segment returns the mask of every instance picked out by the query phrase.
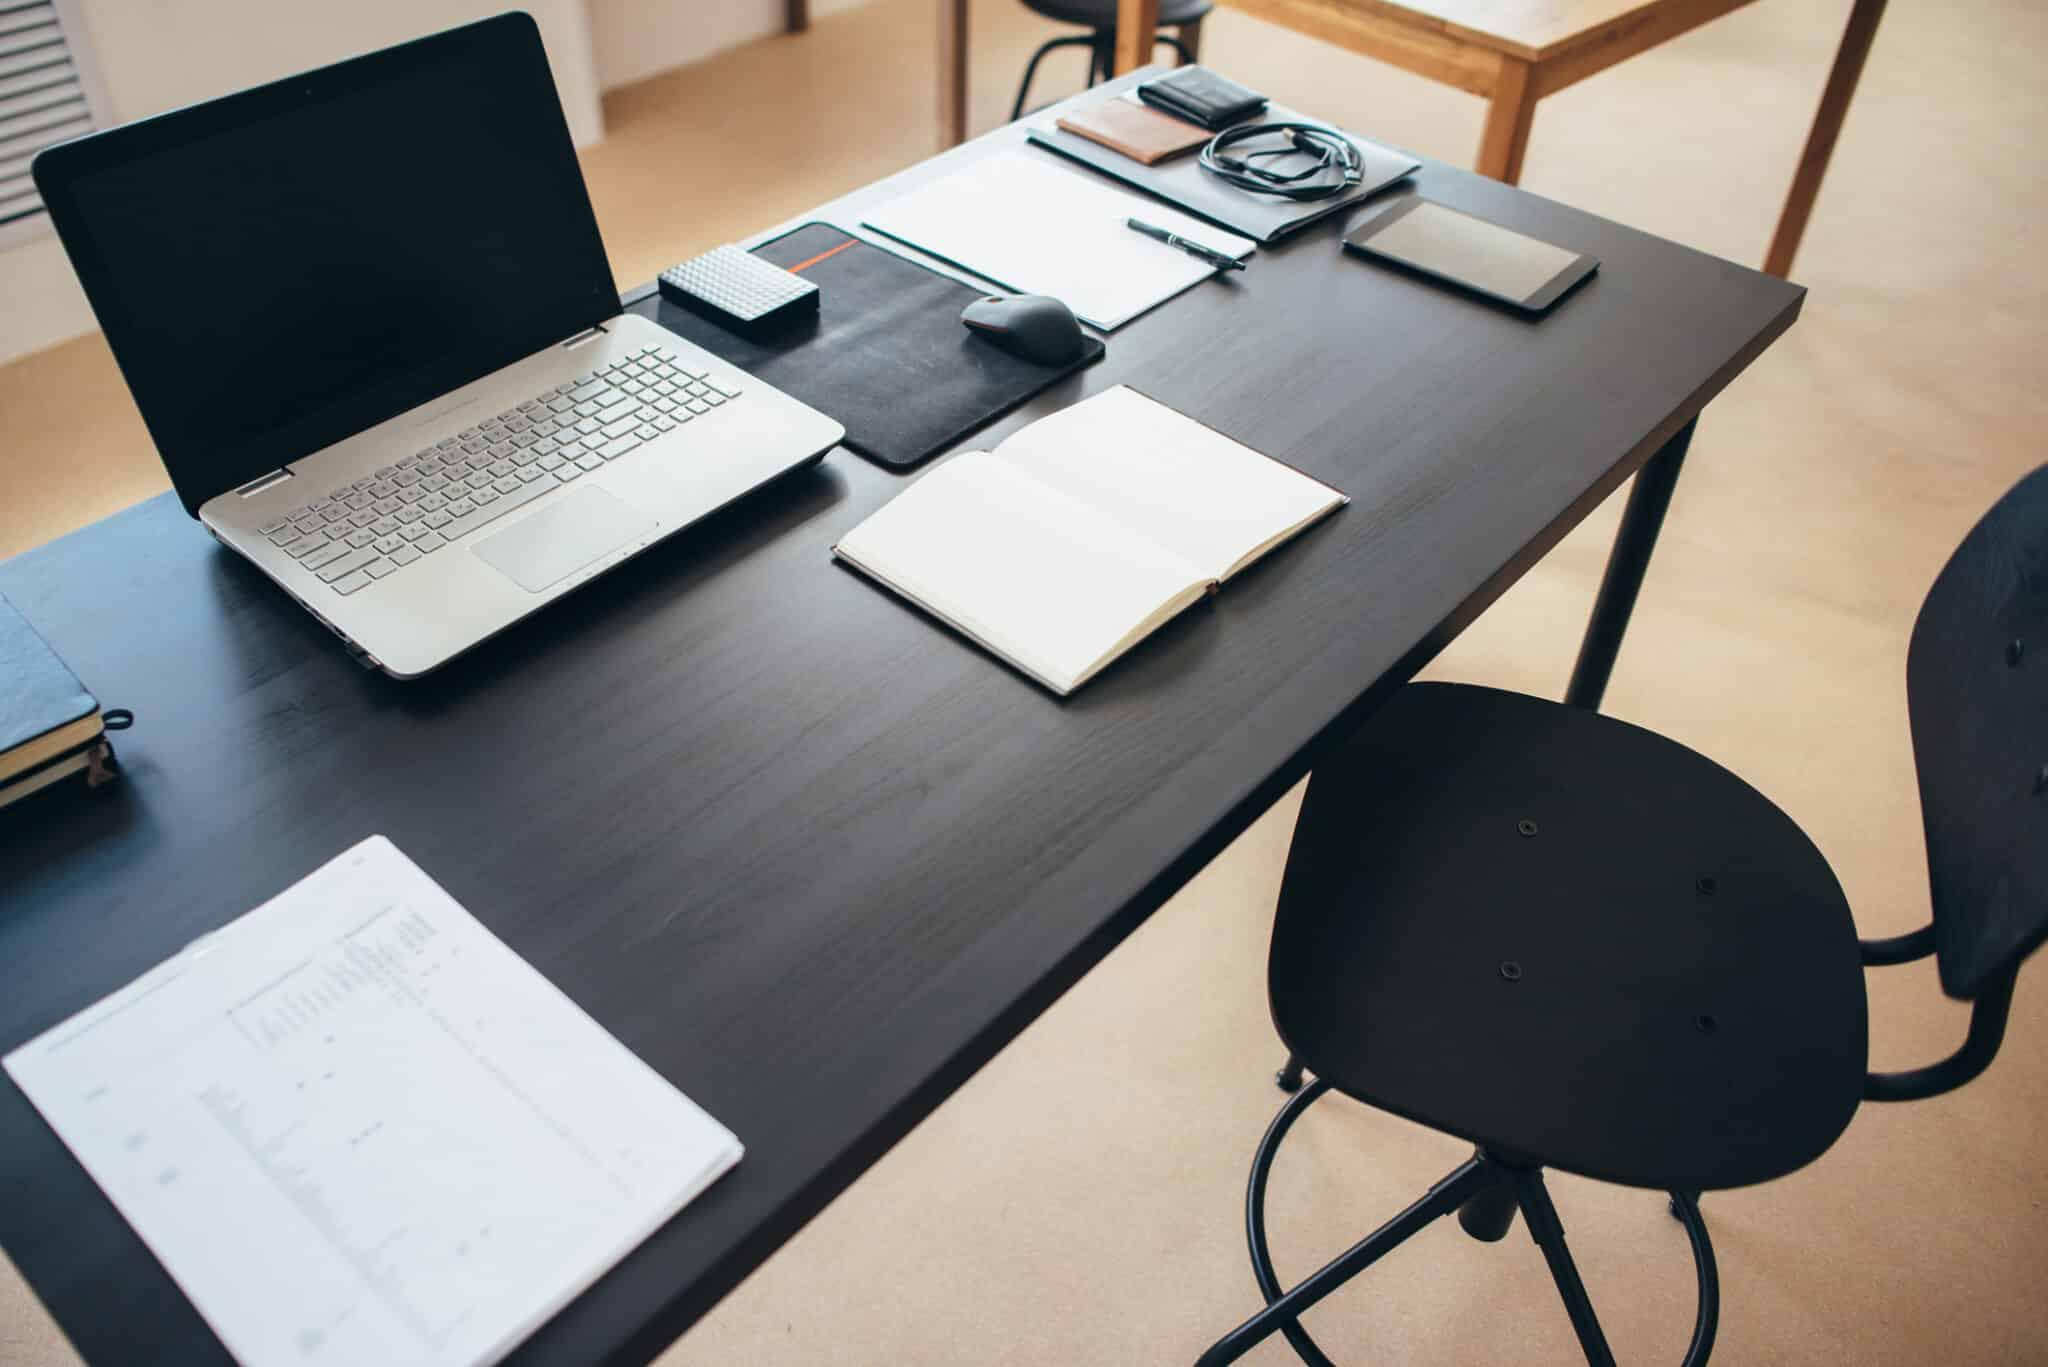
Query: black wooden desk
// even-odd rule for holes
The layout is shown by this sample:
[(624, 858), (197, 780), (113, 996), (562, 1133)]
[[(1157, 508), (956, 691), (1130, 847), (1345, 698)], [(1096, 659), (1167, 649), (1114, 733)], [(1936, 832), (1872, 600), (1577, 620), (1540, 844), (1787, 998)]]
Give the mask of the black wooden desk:
[[(696, 1319), (1147, 916), (1612, 490), (1674, 438), (1799, 312), (1801, 289), (1450, 167), (1430, 163), (1416, 181), (1430, 195), (1603, 258), (1596, 280), (1536, 326), (1340, 254), (1336, 240), (1358, 209), (1116, 332), (1108, 358), (975, 439), (980, 445), (1084, 395), (1123, 381), (1347, 491), (1355, 503), (1147, 643), (1068, 702), (1056, 700), (830, 560), (832, 541), (906, 484), (846, 452), (614, 573), (429, 679), (404, 685), (359, 670), (323, 629), (161, 497), (0, 566), (4, 591), (109, 705), (136, 709), (120, 786), (11, 812), (0, 828), (0, 1049), (11, 1049), (290, 883), (357, 839), (381, 831), (622, 1041), (743, 1137), (746, 1160), (527, 1343), (519, 1361), (648, 1358)], [(86, 1357), (97, 1362), (219, 1360), (225, 1355), (195, 1312), (16, 1089), (0, 1086), (0, 1242)], [(864, 206), (1019, 137), (1009, 128), (812, 214), (850, 226)], [(699, 187), (677, 184), (679, 217)]]

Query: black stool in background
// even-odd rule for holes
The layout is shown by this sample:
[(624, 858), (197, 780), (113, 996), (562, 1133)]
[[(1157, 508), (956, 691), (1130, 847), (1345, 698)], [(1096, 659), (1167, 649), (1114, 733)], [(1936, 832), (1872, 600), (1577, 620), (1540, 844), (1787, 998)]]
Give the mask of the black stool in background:
[[(1052, 20), (1088, 27), (1089, 33), (1058, 37), (1040, 46), (1029, 60), (1013, 108), (1012, 121), (1022, 117), (1027, 96), (1040, 60), (1053, 49), (1086, 45), (1090, 50), (1089, 87), (1109, 78), (1114, 72), (1114, 45), (1118, 0), (1022, 0), (1026, 7)], [(1161, 0), (1159, 18), (1161, 27), (1177, 29), (1177, 37), (1160, 31), (1155, 41), (1173, 47), (1184, 65), (1198, 61), (1201, 22), (1213, 8), (1212, 0)]]
[[(1933, 922), (1910, 935), (1860, 943), (1839, 883), (1816, 848), (1783, 812), (1739, 778), (1675, 742), (1596, 713), (1482, 687), (1423, 683), (1404, 688), (1309, 782), (1281, 891), (1268, 969), (1272, 1015), (1291, 1053), (1279, 1081), (1294, 1092), (1260, 1145), (1250, 1177), (1246, 1216), (1254, 1273), (1268, 1305), (1200, 1358), (1203, 1367), (1230, 1362), (1277, 1330), (1310, 1365), (1329, 1363), (1298, 1320), (1302, 1313), (1432, 1220), (1455, 1211), (1474, 1238), (1500, 1240), (1519, 1211), (1546, 1258), (1589, 1363), (1614, 1362), (1541, 1177), (1545, 1166), (1669, 1193), (1695, 1254), (1700, 1304), (1686, 1364), (1705, 1364), (1715, 1336), (1719, 1290), (1698, 1193), (1778, 1178), (1819, 1157), (1847, 1126), (1860, 1101), (1916, 1100), (1955, 1088), (1982, 1072), (2000, 1046), (2018, 966), (2048, 935), (2048, 466), (2014, 487), (1966, 537), (1925, 599), (1911, 638), (1905, 681), (1929, 858)], [(1266, 1246), (1263, 1193), (1278, 1144), (1305, 1109), (1330, 1089), (1474, 1143), (1476, 1154), (1383, 1227), (1283, 1295)], [(1945, 992), (1974, 1004), (1967, 1040), (1953, 1057), (1907, 1073), (1868, 1073), (1863, 965), (1902, 964), (1935, 954)]]

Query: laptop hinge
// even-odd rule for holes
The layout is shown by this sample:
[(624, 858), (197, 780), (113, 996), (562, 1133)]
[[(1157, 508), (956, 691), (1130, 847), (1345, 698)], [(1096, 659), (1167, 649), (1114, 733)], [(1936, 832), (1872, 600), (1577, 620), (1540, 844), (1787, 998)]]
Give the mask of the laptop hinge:
[(572, 350), (597, 338), (607, 335), (607, 330), (601, 325), (596, 325), (571, 337), (562, 344), (562, 350)]
[(288, 468), (280, 468), (238, 487), (234, 492), (240, 497), (249, 498), (295, 476)]

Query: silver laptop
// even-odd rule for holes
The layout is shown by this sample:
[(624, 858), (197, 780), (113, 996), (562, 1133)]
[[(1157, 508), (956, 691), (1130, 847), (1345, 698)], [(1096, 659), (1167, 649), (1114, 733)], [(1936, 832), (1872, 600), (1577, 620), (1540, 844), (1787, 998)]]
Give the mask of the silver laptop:
[[(53, 148), (36, 158), (34, 177), (186, 509), (339, 634), (366, 661), (399, 678), (423, 674), (628, 557), (826, 452), (845, 435), (841, 425), (621, 306), (536, 28), (513, 13)], [(701, 186), (679, 168), (673, 196), (679, 220)]]

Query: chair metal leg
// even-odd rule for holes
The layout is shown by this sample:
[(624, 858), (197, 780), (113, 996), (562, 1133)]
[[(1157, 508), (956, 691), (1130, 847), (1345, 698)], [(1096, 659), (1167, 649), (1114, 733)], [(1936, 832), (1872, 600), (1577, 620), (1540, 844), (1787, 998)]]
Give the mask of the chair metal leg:
[(1694, 1258), (1698, 1288), (1695, 1330), (1681, 1367), (1706, 1367), (1715, 1341), (1718, 1319), (1718, 1273), (1713, 1251), (1699, 1207), (1697, 1193), (1673, 1192), (1671, 1198), (1679, 1219), (1685, 1224)]
[(1086, 45), (1091, 47), (1090, 85), (1094, 84), (1094, 35), (1071, 35), (1052, 39), (1040, 46), (1029, 60), (1014, 103), (1011, 118), (1013, 122), (1022, 117), (1029, 91), (1039, 64), (1043, 57), (1053, 50), (1066, 47)]
[(1299, 1091), (1302, 1085), (1304, 1065), (1298, 1056), (1290, 1053), (1282, 1069), (1277, 1072), (1275, 1078), (1277, 1086), (1281, 1091), (1291, 1094)]
[(1280, 1291), (1266, 1242), (1263, 1210), (1267, 1180), (1279, 1144), (1298, 1116), (1330, 1089), (1327, 1081), (1318, 1078), (1289, 1100), (1272, 1123), (1254, 1161), (1247, 1192), (1247, 1231), (1254, 1271), (1268, 1306), (1219, 1340), (1198, 1361), (1198, 1367), (1218, 1367), (1233, 1362), (1275, 1332), (1283, 1333), (1309, 1367), (1334, 1367), (1299, 1323), (1299, 1318), (1315, 1304), (1437, 1218), (1454, 1211), (1498, 1177), (1494, 1162), (1478, 1153), (1431, 1188), (1421, 1199), (1286, 1293)]
[[(1267, 1306), (1217, 1341), (1197, 1361), (1197, 1367), (1219, 1367), (1234, 1362), (1276, 1332), (1282, 1334), (1307, 1367), (1336, 1367), (1299, 1321), (1309, 1309), (1436, 1219), (1456, 1211), (1466, 1233), (1491, 1243), (1505, 1236), (1518, 1209), (1535, 1243), (1541, 1249), (1590, 1367), (1616, 1367), (1614, 1358), (1566, 1243), (1564, 1230), (1539, 1168), (1511, 1166), (1480, 1150), (1436, 1184), (1418, 1201), (1288, 1291), (1282, 1291), (1271, 1257), (1264, 1216), (1268, 1180), (1280, 1145), (1300, 1115), (1333, 1088), (1319, 1077), (1290, 1097), (1270, 1124), (1254, 1158), (1246, 1194), (1246, 1229), (1254, 1275)], [(1718, 1332), (1718, 1269), (1695, 1191), (1671, 1191), (1671, 1210), (1687, 1229), (1697, 1280), (1696, 1325), (1681, 1367), (1706, 1367)], [(1291, 1054), (1281, 1076), (1301, 1077), (1300, 1060)]]
[[(1268, 1178), (1280, 1144), (1296, 1119), (1330, 1089), (1331, 1084), (1319, 1079), (1302, 1091), (1301, 1062), (1292, 1053), (1280, 1075), (1282, 1089), (1295, 1094), (1273, 1119), (1257, 1150), (1248, 1181), (1246, 1207), (1247, 1238), (1255, 1281), (1269, 1307), (1281, 1297), (1282, 1291), (1270, 1254), (1264, 1215)], [(1303, 1326), (1295, 1322), (1283, 1325), (1280, 1330), (1307, 1367), (1335, 1367)], [(1294, 1085), (1288, 1086), (1285, 1079), (1291, 1069)]]
[(1540, 1170), (1531, 1168), (1514, 1173), (1521, 1211), (1534, 1241), (1543, 1252), (1590, 1367), (1615, 1367), (1615, 1360), (1601, 1330), (1588, 1295), (1566, 1246), (1563, 1228), (1544, 1185)]
[[(1090, 87), (1110, 79), (1115, 73), (1115, 28), (1096, 30), (1093, 36), (1094, 50), (1088, 81)], [(1194, 42), (1199, 43), (1199, 21), (1195, 25), (1181, 26), (1179, 37), (1162, 30), (1155, 35), (1155, 45), (1166, 45), (1173, 49), (1183, 65), (1193, 64), (1196, 60), (1194, 47), (1189, 40), (1190, 29), (1194, 30)]]

